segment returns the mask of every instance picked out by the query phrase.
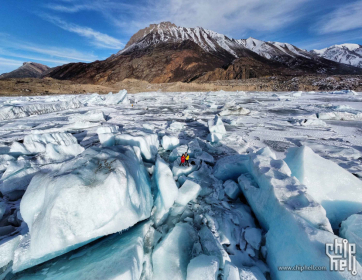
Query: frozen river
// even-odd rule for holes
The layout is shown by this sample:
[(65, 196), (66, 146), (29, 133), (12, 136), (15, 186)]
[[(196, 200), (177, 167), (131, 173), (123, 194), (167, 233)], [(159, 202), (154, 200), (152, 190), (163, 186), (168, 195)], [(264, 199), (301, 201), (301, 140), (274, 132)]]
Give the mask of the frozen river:
[[(357, 261), (362, 260), (362, 202), (362, 94), (351, 91), (331, 92), (179, 92), (169, 93), (153, 92), (130, 94), (123, 91), (112, 95), (99, 94), (0, 98), (0, 254), (0, 279), (185, 279), (362, 279), (362, 269), (358, 262), (355, 266), (357, 277), (349, 271), (329, 271), (329, 259), (325, 254), (325, 244), (344, 238), (357, 245)], [(280, 266), (316, 265), (321, 269), (305, 272), (281, 271)], [(180, 156), (189, 152), (191, 166), (180, 166)]]

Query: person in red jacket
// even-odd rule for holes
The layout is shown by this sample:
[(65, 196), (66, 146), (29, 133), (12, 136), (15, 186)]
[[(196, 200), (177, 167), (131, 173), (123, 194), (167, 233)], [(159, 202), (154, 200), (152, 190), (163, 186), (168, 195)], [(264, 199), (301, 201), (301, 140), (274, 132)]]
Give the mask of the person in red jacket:
[(180, 167), (181, 165), (184, 166), (185, 162), (185, 154), (182, 154), (181, 158)]

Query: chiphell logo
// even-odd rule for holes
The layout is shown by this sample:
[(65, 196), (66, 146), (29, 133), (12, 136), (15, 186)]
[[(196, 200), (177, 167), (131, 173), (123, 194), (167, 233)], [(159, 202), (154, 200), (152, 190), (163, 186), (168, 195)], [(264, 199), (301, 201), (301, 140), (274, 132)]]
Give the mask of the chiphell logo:
[(351, 272), (353, 276), (357, 275), (356, 262), (356, 256), (355, 258), (356, 250), (356, 244), (350, 243), (344, 238), (342, 242), (338, 242), (338, 239), (334, 239), (334, 243), (326, 243), (326, 253), (330, 260), (330, 271), (345, 271), (346, 269)]

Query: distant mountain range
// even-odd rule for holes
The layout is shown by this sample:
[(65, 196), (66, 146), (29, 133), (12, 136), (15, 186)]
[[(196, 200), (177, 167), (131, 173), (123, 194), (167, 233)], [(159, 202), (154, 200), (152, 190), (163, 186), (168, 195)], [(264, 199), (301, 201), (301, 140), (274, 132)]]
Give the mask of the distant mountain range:
[(128, 54), (136, 50), (147, 48), (149, 46), (159, 44), (163, 42), (174, 43), (190, 40), (200, 46), (206, 52), (218, 54), (225, 52), (231, 55), (236, 59), (246, 54), (242, 51), (246, 48), (268, 59), (280, 60), (280, 58), (285, 56), (292, 57), (300, 56), (308, 58), (312, 58), (313, 54), (289, 44), (273, 42), (266, 42), (251, 38), (236, 40), (215, 32), (198, 27), (196, 28), (190, 28), (178, 27), (172, 23), (166, 22), (167, 23), (153, 24), (146, 28), (141, 30), (131, 37), (125, 48), (117, 53), (117, 55)]
[(11, 78), (40, 78), (44, 73), (50, 69), (48, 66), (41, 64), (33, 62), (24, 62), (22, 66), (11, 72), (0, 75), (0, 79)]
[(131, 37), (124, 49), (105, 60), (88, 63), (72, 63), (59, 66), (45, 72), (45, 76), (60, 79), (66, 79), (84, 83), (116, 83), (128, 78), (134, 78), (154, 83), (169, 82), (211, 81), (255, 78), (269, 76), (296, 76), (313, 74), (346, 75), (362, 74), (361, 55), (361, 46), (350, 44), (335, 46), (322, 50), (307, 51), (287, 43), (265, 42), (252, 38), (236, 40), (215, 32), (200, 27), (192, 28), (179, 27), (169, 22), (163, 22), (159, 24), (153, 24), (139, 31)]
[(324, 58), (341, 63), (351, 65), (357, 67), (362, 68), (362, 46), (357, 44), (343, 44), (339, 45), (335, 45), (321, 50), (314, 50), (310, 52)]

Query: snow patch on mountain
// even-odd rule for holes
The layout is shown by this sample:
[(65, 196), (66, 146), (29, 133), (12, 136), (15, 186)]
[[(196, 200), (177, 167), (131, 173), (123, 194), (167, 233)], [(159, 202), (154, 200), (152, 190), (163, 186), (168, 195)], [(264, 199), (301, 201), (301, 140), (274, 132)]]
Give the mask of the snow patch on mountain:
[(346, 44), (334, 45), (330, 47), (319, 50), (313, 50), (310, 52), (326, 59), (341, 63), (346, 64), (353, 66), (362, 68), (362, 46), (357, 44), (353, 44), (347, 43)]
[(216, 32), (199, 27), (193, 28), (179, 27), (168, 22), (155, 25), (151, 25), (138, 33), (138, 37), (131, 38), (130, 42), (136, 41), (131, 44), (127, 44), (125, 49), (120, 51), (115, 55), (121, 55), (129, 52), (135, 49), (142, 49), (152, 45), (164, 42), (181, 42), (186, 40), (190, 40), (198, 45), (207, 52), (212, 52), (225, 51), (238, 58), (237, 50), (243, 47), (238, 40), (231, 39), (224, 35)]
[[(250, 37), (247, 39), (234, 39), (222, 34), (200, 27), (192, 28), (180, 27), (168, 22), (162, 22), (159, 24), (152, 24), (148, 27), (139, 31), (131, 37), (125, 48), (115, 55), (125, 55), (137, 50), (139, 50), (162, 43), (180, 43), (189, 40), (195, 43), (207, 52), (223, 56), (230, 56), (235, 58), (244, 57), (245, 52), (249, 50), (267, 59), (277, 61), (288, 65), (293, 64), (290, 59), (308, 59), (312, 61), (322, 62), (320, 57), (340, 63), (347, 64), (357, 67), (362, 67), (362, 47), (357, 44), (348, 44), (336, 45), (326, 49), (309, 51), (297, 47), (291, 44), (287, 43), (260, 40)], [(323, 68), (316, 72), (323, 73)]]

